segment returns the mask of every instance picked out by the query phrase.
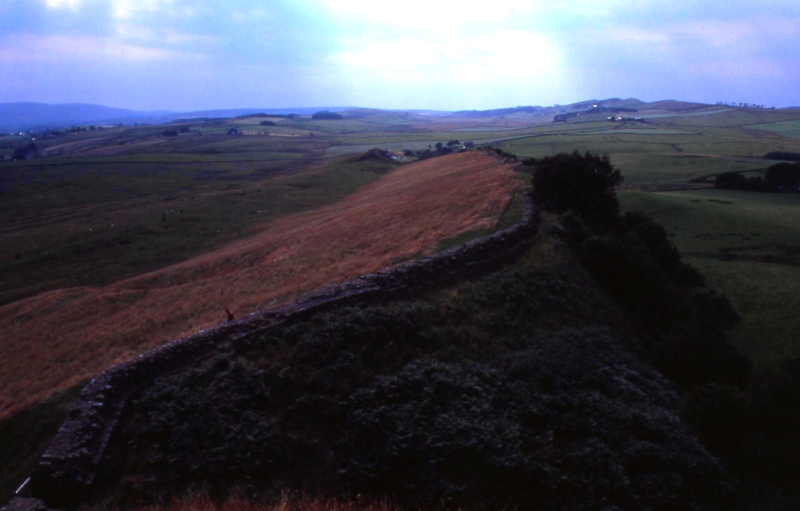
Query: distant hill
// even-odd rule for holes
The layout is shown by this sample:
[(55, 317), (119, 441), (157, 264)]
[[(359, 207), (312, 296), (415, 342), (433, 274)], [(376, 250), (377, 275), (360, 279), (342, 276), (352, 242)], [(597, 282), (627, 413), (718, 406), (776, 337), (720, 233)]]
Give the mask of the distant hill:
[[(331, 107), (327, 106), (282, 108), (259, 107), (234, 109), (219, 109), (177, 112), (169, 111), (138, 111), (91, 104), (47, 104), (31, 102), (0, 103), (0, 132), (39, 130), (77, 125), (102, 124), (162, 124), (181, 119), (230, 118), (262, 113), (268, 114), (309, 116), (318, 111), (346, 112), (345, 117), (362, 117), (387, 111), (383, 110), (349, 106), (345, 107)], [(441, 111), (408, 109), (390, 111), (433, 116), (452, 116), (464, 118), (485, 118), (518, 114), (540, 116), (555, 115), (588, 110), (595, 106), (611, 110), (629, 111), (642, 110), (661, 110), (669, 112), (684, 113), (713, 106), (708, 104), (667, 100), (657, 101), (648, 103), (634, 98), (609, 98), (602, 100), (592, 99), (564, 105), (540, 106), (522, 106), (484, 110)]]
[(618, 108), (629, 108), (640, 109), (648, 104), (647, 103), (637, 99), (633, 98), (624, 99), (616, 98), (612, 98), (603, 100), (597, 102), (598, 105), (607, 108), (611, 109)]
[(686, 102), (674, 100), (663, 100), (647, 104), (650, 109), (661, 109), (672, 112), (686, 112), (693, 111), (709, 107), (712, 105), (692, 102)]
[(169, 115), (167, 111), (151, 112), (140, 112), (91, 104), (61, 104), (57, 105), (29, 102), (0, 104), (0, 130), (21, 130), (51, 128), (90, 123), (150, 122), (144, 120)]
[(256, 108), (230, 109), (221, 109), (197, 111), (177, 113), (164, 117), (162, 122), (168, 122), (173, 119), (179, 118), (183, 119), (202, 118), (229, 118), (238, 117), (262, 113), (267, 114), (287, 115), (294, 114), (304, 116), (309, 116), (319, 111), (324, 110), (332, 112), (339, 112), (354, 108), (355, 107), (307, 107), (285, 108), (278, 108), (258, 107)]
[[(310, 115), (324, 108), (318, 107), (286, 108), (265, 108), (221, 109), (185, 112), (159, 111), (138, 111), (91, 104), (49, 104), (30, 102), (20, 102), (18, 103), (0, 103), (0, 131), (40, 130), (50, 128), (57, 128), (75, 125), (100, 124), (124, 124), (145, 123), (154, 124), (171, 122), (176, 119), (187, 119), (217, 117), (228, 118), (258, 113)], [(323, 107), (335, 113), (352, 107)]]
[(519, 107), (484, 110), (466, 110), (453, 112), (452, 115), (460, 117), (475, 118), (508, 115), (519, 113), (536, 113), (545, 111), (546, 109), (540, 106), (517, 106)]
[(595, 106), (609, 110), (632, 111), (652, 109), (680, 112), (702, 109), (711, 105), (699, 103), (680, 102), (673, 100), (666, 100), (649, 103), (633, 98), (624, 99), (616, 98), (611, 98), (602, 100), (592, 99), (564, 105), (555, 105), (546, 107), (540, 106), (520, 106), (516, 107), (486, 110), (467, 110), (452, 112), (452, 116), (471, 118), (482, 118), (523, 113), (545, 115), (564, 114), (588, 110)]

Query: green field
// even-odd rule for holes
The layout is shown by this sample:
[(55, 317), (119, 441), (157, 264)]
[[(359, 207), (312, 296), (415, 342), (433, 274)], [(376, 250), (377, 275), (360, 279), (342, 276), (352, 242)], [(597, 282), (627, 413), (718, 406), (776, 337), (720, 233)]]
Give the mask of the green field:
[[(248, 235), (254, 228), (280, 216), (329, 204), (378, 177), (386, 165), (368, 161), (355, 164), (344, 158), (324, 157), (331, 140), (309, 137), (299, 138), (182, 134), (177, 137), (160, 137), (163, 128), (111, 128), (38, 141), (46, 158), (0, 163), (0, 235), (4, 241), (0, 246), (0, 305), (52, 289), (85, 285), (100, 285), (179, 262)], [(21, 143), (13, 140), (1, 140), (8, 145)]]
[(676, 245), (686, 259), (729, 296), (743, 319), (731, 333), (731, 339), (739, 348), (753, 358), (760, 370), (774, 370), (787, 356), (800, 357), (800, 315), (796, 314), (800, 307), (800, 196), (795, 195), (714, 190), (699, 190), (680, 192), (651, 193), (626, 191), (618, 193), (624, 209), (640, 209), (646, 211), (667, 229)]
[(715, 108), (684, 113), (640, 112), (643, 122), (609, 122), (588, 116), (557, 125), (543, 125), (535, 128), (533, 136), (495, 142), (504, 150), (522, 157), (542, 157), (561, 152), (586, 151), (609, 154), (613, 164), (622, 171), (625, 180), (619, 194), (623, 209), (641, 209), (653, 215), (670, 233), (675, 244), (687, 260), (729, 296), (743, 319), (729, 334), (736, 345), (753, 359), (758, 370), (773, 371), (788, 357), (800, 356), (800, 265), (800, 196), (793, 194), (772, 194), (708, 189), (717, 173), (739, 171), (756, 177), (776, 162), (762, 157), (772, 151), (800, 152), (800, 111)]
[(780, 134), (800, 138), (800, 120), (791, 120), (789, 121), (779, 121), (771, 123), (760, 124), (752, 125), (751, 128), (776, 132)]

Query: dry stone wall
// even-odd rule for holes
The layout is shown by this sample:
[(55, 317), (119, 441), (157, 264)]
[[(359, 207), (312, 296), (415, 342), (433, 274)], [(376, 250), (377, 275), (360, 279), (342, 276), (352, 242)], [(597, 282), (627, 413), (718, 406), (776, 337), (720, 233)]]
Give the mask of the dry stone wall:
[(337, 306), (381, 302), (410, 296), (489, 272), (519, 256), (535, 239), (540, 229), (540, 217), (530, 193), (525, 193), (525, 212), (521, 222), (509, 228), (449, 250), (429, 256), (408, 264), (359, 277), (344, 283), (332, 285), (304, 295), (291, 304), (250, 315), (166, 344), (127, 363), (111, 366), (90, 381), (39, 462), (27, 495), (20, 496), (3, 509), (26, 509), (44, 503), (50, 508), (68, 507), (85, 500), (97, 476), (97, 467), (120, 417), (132, 395), (158, 376), (181, 370), (223, 348), (229, 347), (239, 340), (264, 331), (277, 324), (300, 321), (315, 313)]

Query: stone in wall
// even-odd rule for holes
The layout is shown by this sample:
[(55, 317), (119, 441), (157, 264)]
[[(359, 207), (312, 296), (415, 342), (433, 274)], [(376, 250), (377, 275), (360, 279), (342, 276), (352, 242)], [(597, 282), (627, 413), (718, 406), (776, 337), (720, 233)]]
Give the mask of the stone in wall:
[(0, 511), (48, 511), (48, 507), (41, 500), (34, 498), (28, 498), (14, 497), (7, 505), (0, 508)]

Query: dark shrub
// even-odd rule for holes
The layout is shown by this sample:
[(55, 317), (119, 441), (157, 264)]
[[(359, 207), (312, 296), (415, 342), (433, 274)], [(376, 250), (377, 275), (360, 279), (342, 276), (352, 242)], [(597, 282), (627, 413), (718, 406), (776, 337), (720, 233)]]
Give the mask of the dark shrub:
[(584, 217), (585, 221), (594, 225), (611, 225), (616, 219), (619, 212), (619, 204), (615, 195), (615, 189), (623, 181), (620, 171), (614, 168), (607, 155), (599, 156), (588, 152), (582, 155), (576, 151), (571, 154), (560, 154), (537, 160), (527, 160), (526, 164), (534, 166), (534, 198), (547, 209), (555, 212), (562, 213), (568, 210), (573, 210)]

